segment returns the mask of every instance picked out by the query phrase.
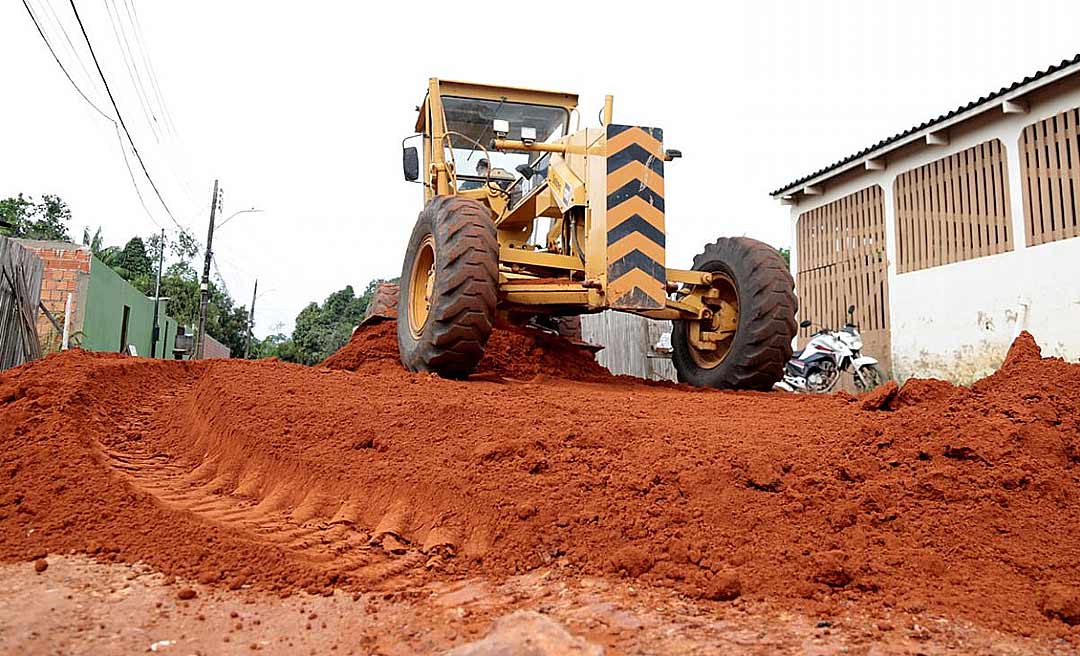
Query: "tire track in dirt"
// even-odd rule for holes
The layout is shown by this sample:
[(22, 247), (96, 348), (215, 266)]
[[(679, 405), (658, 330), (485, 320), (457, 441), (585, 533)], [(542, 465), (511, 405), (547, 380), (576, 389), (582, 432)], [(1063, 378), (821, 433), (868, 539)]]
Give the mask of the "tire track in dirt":
[[(355, 516), (346, 503), (331, 517), (301, 507), (293, 508), (278, 494), (243, 494), (244, 489), (255, 490), (263, 486), (250, 480), (244, 485), (229, 473), (227, 464), (208, 454), (192, 463), (151, 447), (151, 432), (161, 427), (155, 424), (155, 409), (163, 403), (182, 403), (194, 390), (195, 382), (182, 389), (163, 394), (151, 403), (133, 408), (123, 419), (124, 439), (116, 441), (120, 446), (110, 447), (95, 439), (94, 444), (108, 465), (123, 476), (132, 487), (153, 497), (170, 509), (187, 513), (201, 520), (235, 532), (244, 538), (281, 547), (294, 558), (334, 576), (346, 576), (353, 582), (366, 586), (388, 584), (422, 566), (430, 569), (441, 564), (445, 550), (434, 550), (430, 553), (409, 544), (391, 528), (365, 529), (349, 516)], [(395, 520), (389, 519), (384, 524), (393, 525)]]
[[(68, 351), (0, 375), (0, 559), (26, 561), (44, 554), (87, 553), (104, 562), (145, 562), (169, 575), (230, 587), (247, 585), (276, 594), (382, 589), (460, 575), (505, 576), (553, 565), (577, 577), (624, 577), (714, 602), (759, 598), (836, 617), (849, 607), (923, 609), (1012, 631), (1074, 636), (1080, 616), (1080, 366), (1041, 356), (1031, 336), (1021, 335), (1001, 371), (967, 388), (916, 379), (865, 398), (702, 392), (622, 381), (567, 381), (541, 370), (523, 382), (453, 381), (406, 373), (392, 357), (396, 334), (372, 328), (352, 340), (358, 354), (375, 353), (354, 372), (267, 361), (164, 362)], [(456, 556), (429, 574), (446, 549)]]

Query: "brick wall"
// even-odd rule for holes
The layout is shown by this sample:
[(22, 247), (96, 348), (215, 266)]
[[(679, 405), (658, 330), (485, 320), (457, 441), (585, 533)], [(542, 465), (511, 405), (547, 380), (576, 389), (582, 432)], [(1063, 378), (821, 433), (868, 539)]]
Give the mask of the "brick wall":
[[(21, 245), (33, 251), (42, 259), (44, 266), (41, 294), (41, 302), (53, 315), (62, 327), (67, 294), (72, 293), (72, 320), (70, 326), (70, 332), (75, 333), (81, 330), (83, 313), (92, 257), (88, 247), (68, 243), (28, 240), (18, 240)], [(42, 312), (38, 319), (38, 333), (44, 339), (56, 331)]]

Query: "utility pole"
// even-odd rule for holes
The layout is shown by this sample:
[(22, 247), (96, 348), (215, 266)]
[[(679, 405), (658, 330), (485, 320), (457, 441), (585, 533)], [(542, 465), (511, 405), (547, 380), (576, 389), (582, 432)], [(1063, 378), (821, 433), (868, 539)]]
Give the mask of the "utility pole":
[(194, 359), (202, 359), (204, 350), (206, 318), (209, 299), (209, 281), (212, 253), (212, 242), (215, 226), (216, 211), (219, 200), (219, 182), (215, 180), (213, 190), (209, 226), (205, 254), (204, 268), (200, 286), (200, 296), (199, 319), (196, 337)]
[[(154, 297), (154, 305), (151, 352), (150, 357), (155, 359), (156, 355), (156, 347), (160, 337), (159, 320), (159, 314), (160, 292), (163, 263), (163, 257), (166, 243), (165, 240), (165, 230), (162, 228), (161, 235), (159, 257), (159, 263), (156, 277)], [(164, 357), (164, 346), (162, 356)]]
[(247, 335), (245, 344), (244, 355), (244, 360), (248, 359), (250, 352), (250, 348), (252, 340), (253, 325), (254, 319), (255, 303), (257, 296), (257, 288), (258, 282), (256, 278), (252, 298), (249, 316)]

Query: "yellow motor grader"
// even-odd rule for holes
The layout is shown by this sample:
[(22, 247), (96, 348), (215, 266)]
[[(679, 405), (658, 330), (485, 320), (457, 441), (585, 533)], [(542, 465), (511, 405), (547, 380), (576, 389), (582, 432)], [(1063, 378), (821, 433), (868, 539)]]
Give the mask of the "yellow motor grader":
[(764, 243), (748, 238), (721, 238), (707, 245), (688, 270), (667, 268), (665, 250), (664, 164), (682, 154), (664, 147), (662, 129), (613, 123), (611, 95), (606, 98), (599, 127), (581, 128), (576, 94), (431, 79), (415, 125), (416, 134), (403, 140), (403, 167), (406, 180), (423, 183), (425, 203), (412, 233), (402, 267), (397, 329), (401, 361), (411, 371), (430, 371), (451, 379), (467, 376), (481, 359), (488, 336), (497, 321), (521, 324), (612, 309), (673, 322), (672, 358), (680, 381), (698, 386), (764, 390), (780, 379), (796, 330), (793, 282), (781, 254)]

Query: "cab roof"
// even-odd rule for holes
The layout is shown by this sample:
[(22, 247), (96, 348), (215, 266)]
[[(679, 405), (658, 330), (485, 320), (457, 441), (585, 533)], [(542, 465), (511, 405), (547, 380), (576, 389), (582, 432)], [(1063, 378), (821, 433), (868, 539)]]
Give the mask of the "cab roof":
[[(555, 106), (564, 108), (568, 112), (577, 107), (579, 95), (572, 93), (550, 91), (508, 86), (494, 85), (446, 80), (432, 79), (438, 86), (440, 95), (493, 100), (503, 100), (510, 102)], [(419, 113), (416, 123), (416, 132), (424, 132), (427, 112), (428, 93), (422, 103), (418, 109)]]

